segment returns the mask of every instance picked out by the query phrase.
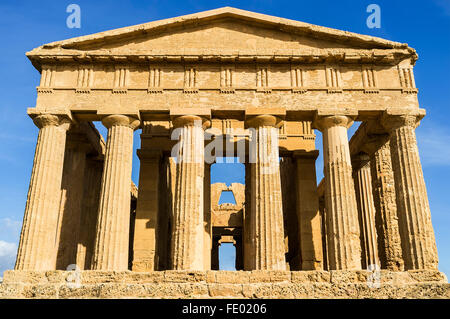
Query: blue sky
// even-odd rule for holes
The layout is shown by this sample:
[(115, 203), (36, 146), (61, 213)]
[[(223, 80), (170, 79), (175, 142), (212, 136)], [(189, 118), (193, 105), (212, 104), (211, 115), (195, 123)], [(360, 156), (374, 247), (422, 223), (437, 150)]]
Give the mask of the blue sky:
[[(225, 6), (229, 6), (354, 32), (382, 37), (391, 40), (408, 43), (418, 51), (419, 59), (415, 68), (416, 84), (420, 90), (419, 99), (421, 107), (427, 109), (427, 116), (417, 130), (418, 140), (440, 258), (440, 269), (450, 275), (450, 216), (449, 212), (450, 160), (450, 128), (448, 122), (450, 111), (450, 0), (408, 1), (353, 0), (329, 1), (298, 0), (294, 1), (131, 1), (121, 0), (93, 1), (81, 0), (63, 1), (59, 0), (23, 1), (2, 0), (0, 4), (0, 31), (2, 36), (0, 66), (0, 239), (0, 277), (3, 270), (13, 267), (24, 209), (38, 130), (26, 114), (26, 108), (34, 106), (39, 75), (25, 56), (25, 52), (45, 43), (102, 31), (196, 12)], [(213, 165), (212, 182), (244, 182), (243, 169), (237, 165)], [(366, 25), (366, 7), (373, 2), (381, 7), (381, 29), (369, 29)], [(66, 7), (73, 2), (81, 7), (81, 29), (66, 28)], [(225, 249), (221, 254), (227, 267), (231, 267), (233, 258), (232, 249)], [(133, 171), (133, 181), (138, 182), (139, 162), (135, 156)], [(321, 155), (317, 163), (319, 179), (322, 171), (322, 160)], [(135, 134), (135, 150), (139, 144), (139, 130)], [(321, 151), (321, 137), (319, 132), (317, 146)]]

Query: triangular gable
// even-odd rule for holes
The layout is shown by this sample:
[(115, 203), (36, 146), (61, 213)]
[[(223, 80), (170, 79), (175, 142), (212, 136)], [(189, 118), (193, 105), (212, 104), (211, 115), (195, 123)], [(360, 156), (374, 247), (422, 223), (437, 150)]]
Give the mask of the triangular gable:
[(200, 25), (206, 28), (218, 21), (233, 21), (255, 28), (265, 28), (280, 33), (291, 34), (299, 39), (304, 38), (317, 39), (318, 41), (335, 43), (337, 48), (339, 43), (346, 47), (372, 49), (409, 49), (414, 52), (408, 45), (379, 38), (310, 24), (298, 21), (266, 15), (229, 7), (216, 9), (202, 12), (178, 17), (155, 21), (138, 25), (112, 30), (46, 44), (30, 52), (30, 55), (37, 54), (42, 50), (61, 49), (75, 50), (94, 49), (113, 46), (118, 43), (129, 43), (135, 39), (154, 38), (172, 31), (201, 29)]

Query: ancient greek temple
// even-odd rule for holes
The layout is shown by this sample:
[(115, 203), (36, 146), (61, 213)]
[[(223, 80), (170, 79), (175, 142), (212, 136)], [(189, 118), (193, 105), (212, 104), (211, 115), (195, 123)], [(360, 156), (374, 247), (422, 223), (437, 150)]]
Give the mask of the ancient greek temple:
[[(206, 271), (219, 269), (218, 248), (223, 243), (233, 243), (236, 248), (236, 269), (247, 271), (311, 271), (364, 270), (374, 266), (392, 272), (428, 270), (437, 272), (438, 258), (428, 199), (416, 139), (415, 130), (425, 114), (418, 101), (413, 69), (418, 56), (415, 50), (406, 44), (227, 7), (46, 44), (26, 54), (41, 76), (35, 107), (28, 108), (28, 114), (39, 129), (15, 272), (65, 270), (75, 266), (82, 270), (153, 272), (173, 270)], [(245, 166), (245, 184), (211, 184), (211, 167), (219, 156), (238, 158)], [(134, 130), (140, 130), (141, 145), (137, 152), (140, 163), (138, 187), (131, 181)], [(320, 151), (323, 155), (323, 181), (317, 182), (316, 161)], [(218, 204), (223, 191), (233, 192), (235, 204)], [(103, 140), (92, 122), (107, 128), (107, 140)], [(356, 122), (360, 123), (356, 133), (349, 139), (348, 130)], [(322, 134), (322, 145), (316, 146), (316, 134)]]

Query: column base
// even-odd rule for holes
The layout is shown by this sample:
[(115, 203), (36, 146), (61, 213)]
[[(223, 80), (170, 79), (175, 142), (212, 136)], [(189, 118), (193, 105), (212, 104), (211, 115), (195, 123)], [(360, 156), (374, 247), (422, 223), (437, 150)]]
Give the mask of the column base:
[(118, 272), (89, 270), (76, 272), (64, 271), (14, 271), (5, 271), (3, 282), (0, 286), (0, 298), (49, 298), (53, 299), (76, 298), (248, 298), (256, 299), (261, 298), (293, 299), (314, 298), (419, 298), (424, 299), (439, 298), (450, 299), (450, 287), (444, 274), (438, 271), (420, 270), (397, 272), (381, 270), (378, 285), (370, 280), (372, 273), (367, 271), (207, 271), (164, 271), (144, 272), (122, 271)]

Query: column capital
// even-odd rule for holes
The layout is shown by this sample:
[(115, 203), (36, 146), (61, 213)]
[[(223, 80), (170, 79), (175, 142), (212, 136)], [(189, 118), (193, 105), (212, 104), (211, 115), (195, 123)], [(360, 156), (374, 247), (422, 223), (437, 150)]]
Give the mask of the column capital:
[(250, 107), (245, 110), (245, 124), (247, 128), (253, 127), (254, 128), (265, 126), (277, 127), (285, 117), (286, 113), (285, 108), (259, 108)]
[(70, 111), (66, 109), (56, 109), (52, 111), (46, 111), (40, 110), (36, 108), (28, 108), (27, 113), (32, 119), (35, 124), (39, 129), (43, 128), (47, 126), (57, 126), (67, 130), (70, 128), (70, 124), (74, 123), (72, 115)]
[(278, 127), (282, 120), (278, 116), (267, 114), (263, 114), (259, 115), (249, 116), (245, 121), (246, 127), (248, 128), (253, 127), (251, 128), (256, 128), (265, 126), (272, 127)]
[(367, 154), (362, 152), (352, 156), (352, 167), (354, 171), (364, 167), (367, 166), (370, 168), (370, 166), (368, 166), (370, 162), (370, 156)]
[(126, 126), (131, 128), (134, 130), (138, 128), (140, 124), (140, 120), (137, 118), (132, 116), (119, 114), (112, 114), (105, 116), (102, 120), (102, 122), (105, 127), (109, 129), (113, 126)]
[(385, 111), (381, 117), (381, 123), (385, 129), (390, 132), (401, 127), (408, 126), (414, 128), (418, 126), (420, 121), (426, 114), (425, 109), (390, 109)]
[(336, 126), (341, 126), (346, 128), (347, 129), (353, 124), (354, 120), (354, 116), (344, 115), (336, 115), (338, 114), (330, 115), (322, 115), (316, 114), (316, 115), (313, 122), (313, 127), (318, 129), (321, 131), (328, 128)]
[(40, 115), (32, 116), (32, 117), (34, 124), (40, 129), (41, 129), (48, 126), (56, 126), (61, 128), (67, 131), (70, 127), (72, 121), (65, 116), (60, 115), (48, 114), (38, 114)]
[(421, 117), (417, 115), (406, 114), (404, 115), (390, 115), (386, 113), (385, 113), (382, 118), (382, 123), (386, 130), (391, 131), (405, 126), (414, 128), (414, 129), (419, 125)]
[(178, 128), (188, 126), (200, 126), (204, 129), (210, 127), (211, 123), (211, 121), (207, 117), (199, 115), (187, 114), (183, 115), (172, 115), (172, 123), (174, 128)]

